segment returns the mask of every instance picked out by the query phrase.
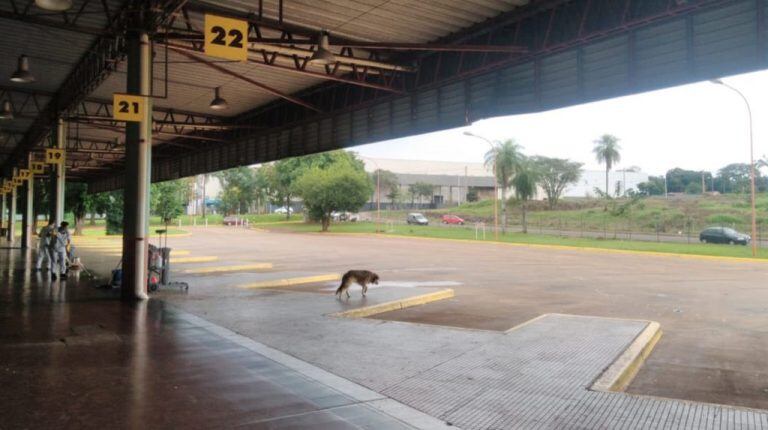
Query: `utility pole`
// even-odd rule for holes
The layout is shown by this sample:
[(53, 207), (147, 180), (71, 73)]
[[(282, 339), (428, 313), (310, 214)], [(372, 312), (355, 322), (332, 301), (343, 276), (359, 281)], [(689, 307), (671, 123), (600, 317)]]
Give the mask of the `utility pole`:
[(701, 180), (702, 190), (702, 194), (706, 194), (705, 175), (704, 171), (702, 171), (701, 174)]

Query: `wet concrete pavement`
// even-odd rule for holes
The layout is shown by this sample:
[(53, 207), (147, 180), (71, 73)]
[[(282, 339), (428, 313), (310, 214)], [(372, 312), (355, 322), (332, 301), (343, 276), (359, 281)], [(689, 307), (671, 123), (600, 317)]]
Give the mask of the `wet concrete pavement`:
[(367, 394), (362, 398), (338, 390), (257, 352), (233, 333), (222, 335), (220, 330), (186, 317), (182, 311), (170, 309), (161, 301), (126, 303), (117, 300), (116, 292), (93, 288), (89, 280), (74, 275), (64, 281), (51, 282), (47, 273), (31, 273), (29, 269), (30, 255), (19, 250), (1, 249), (0, 254), (0, 413), (0, 429), (64, 428), (81, 429), (154, 429), (177, 428), (200, 429), (244, 427), (258, 429), (308, 428), (321, 429), (405, 429), (414, 428), (382, 411), (374, 402), (386, 401), (385, 397)]
[[(378, 315), (374, 318), (502, 331), (547, 312), (654, 320), (660, 322), (665, 334), (629, 388), (628, 392), (768, 409), (768, 370), (764, 358), (768, 353), (768, 289), (764, 288), (768, 264), (686, 258), (400, 238), (379, 238), (364, 236), (247, 232), (240, 229), (210, 228), (207, 233), (199, 228), (192, 237), (171, 239), (171, 246), (188, 249), (194, 253), (220, 256), (219, 262), (265, 261), (273, 263), (275, 272), (341, 273), (352, 268), (376, 270), (385, 282), (451, 282), (457, 297), (424, 306)], [(318, 291), (333, 288), (333, 281), (316, 285), (291, 287), (298, 291)], [(227, 283), (234, 284), (249, 281), (253, 273), (227, 274)], [(184, 276), (188, 282), (203, 282), (206, 277)]]

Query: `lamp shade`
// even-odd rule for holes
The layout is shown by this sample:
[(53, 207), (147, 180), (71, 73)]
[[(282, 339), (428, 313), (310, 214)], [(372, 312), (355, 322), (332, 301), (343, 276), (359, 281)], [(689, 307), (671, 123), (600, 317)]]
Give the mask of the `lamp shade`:
[(327, 32), (324, 31), (320, 33), (319, 40), (318, 49), (314, 52), (309, 61), (314, 64), (323, 65), (328, 65), (336, 62), (336, 57), (330, 50), (329, 37)]
[(29, 71), (29, 58), (25, 55), (21, 55), (18, 59), (18, 63), (16, 71), (11, 75), (11, 81), (18, 83), (30, 83), (35, 81), (34, 77)]
[(4, 120), (13, 119), (14, 117), (10, 101), (6, 100), (7, 101), (4, 101), (2, 105), (2, 109), (0, 109), (0, 120)]
[(220, 92), (220, 87), (215, 87), (215, 95), (214, 99), (210, 103), (209, 107), (214, 110), (224, 110), (228, 108), (228, 104), (225, 99), (221, 97)]
[(39, 8), (50, 11), (65, 11), (70, 9), (73, 5), (72, 0), (35, 0), (35, 3)]

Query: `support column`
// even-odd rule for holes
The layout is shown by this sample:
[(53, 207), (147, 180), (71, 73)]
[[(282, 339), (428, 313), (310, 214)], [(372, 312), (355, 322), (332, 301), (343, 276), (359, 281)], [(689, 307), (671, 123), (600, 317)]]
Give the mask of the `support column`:
[[(17, 210), (17, 188), (15, 185), (9, 195), (9, 216), (7, 234), (7, 240), (12, 244), (15, 239), (15, 222)], [(17, 176), (17, 170), (15, 167), (13, 170), (13, 176)]]
[(22, 238), (21, 245), (22, 249), (28, 249), (32, 248), (33, 241), (32, 238), (36, 227), (33, 204), (34, 198), (34, 175), (32, 172), (23, 189), (24, 203), (22, 216)]
[[(55, 222), (57, 229), (64, 220), (65, 190), (65, 166), (66, 162), (64, 159), (62, 163), (53, 165), (52, 172), (52, 178), (51, 191), (53, 197), (50, 202), (51, 206), (51, 217)], [(66, 149), (67, 131), (67, 124), (63, 119), (59, 119), (56, 128), (56, 139), (53, 145), (57, 148), (62, 149)]]
[[(146, 287), (147, 279), (147, 264), (149, 217), (149, 197), (151, 176), (152, 116), (152, 99), (148, 98), (142, 122), (128, 122), (126, 128), (126, 165), (124, 197), (123, 246), (123, 279), (120, 293), (124, 299), (148, 299)], [(151, 55), (152, 46), (147, 33), (142, 31), (130, 31), (127, 38), (127, 93), (147, 96), (151, 95), (152, 60)]]
[[(6, 194), (2, 194), (1, 196), (0, 194), (0, 229), (4, 228), (6, 225), (5, 221), (6, 219), (6, 200), (7, 196)], [(2, 178), (0, 178), (0, 183), (2, 182)]]

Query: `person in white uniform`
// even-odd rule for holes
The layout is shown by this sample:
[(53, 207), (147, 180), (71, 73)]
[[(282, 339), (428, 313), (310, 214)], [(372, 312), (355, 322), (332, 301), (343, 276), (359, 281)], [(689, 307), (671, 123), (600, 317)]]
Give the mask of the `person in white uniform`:
[(49, 221), (47, 225), (41, 228), (39, 235), (38, 247), (35, 268), (36, 271), (40, 271), (42, 268), (43, 259), (47, 260), (47, 267), (51, 272), (53, 269), (53, 262), (49, 247), (51, 237), (51, 233), (55, 228), (55, 221)]
[(49, 246), (53, 258), (52, 271), (52, 279), (56, 280), (57, 269), (61, 279), (67, 279), (67, 246), (70, 242), (71, 238), (68, 229), (68, 222), (65, 221), (61, 223), (60, 227), (56, 231), (55, 236), (52, 237)]

